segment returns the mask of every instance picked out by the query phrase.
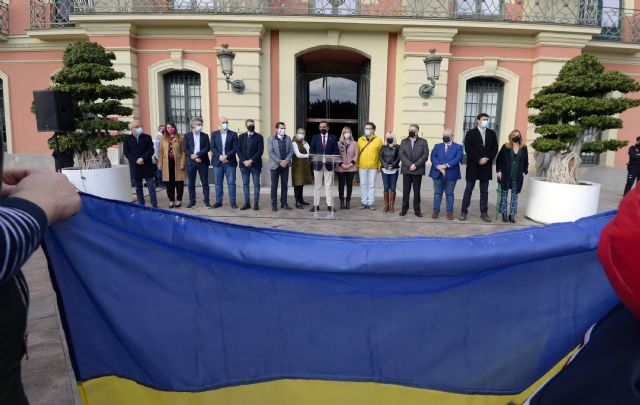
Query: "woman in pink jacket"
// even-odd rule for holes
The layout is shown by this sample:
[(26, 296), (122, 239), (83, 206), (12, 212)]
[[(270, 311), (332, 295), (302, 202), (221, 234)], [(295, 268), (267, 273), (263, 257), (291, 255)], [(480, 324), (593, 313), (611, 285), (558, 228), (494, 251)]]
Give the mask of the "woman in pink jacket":
[[(342, 131), (339, 141), (339, 147), (341, 163), (337, 165), (335, 171), (338, 177), (339, 183), (339, 191), (340, 209), (350, 209), (350, 203), (352, 192), (353, 180), (358, 169), (356, 163), (358, 159), (358, 148), (356, 143), (353, 138), (351, 127), (345, 126)], [(346, 198), (344, 194), (345, 184), (347, 189)]]

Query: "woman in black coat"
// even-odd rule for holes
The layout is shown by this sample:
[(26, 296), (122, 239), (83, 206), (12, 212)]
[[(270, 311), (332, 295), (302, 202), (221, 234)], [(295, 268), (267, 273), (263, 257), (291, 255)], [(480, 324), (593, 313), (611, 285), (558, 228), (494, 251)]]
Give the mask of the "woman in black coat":
[[(518, 196), (522, 189), (524, 179), (524, 175), (528, 174), (528, 153), (526, 145), (524, 145), (520, 131), (514, 130), (508, 135), (508, 141), (501, 148), (497, 156), (496, 165), (497, 179), (500, 185), (502, 191), (500, 203), (498, 209), (502, 216), (503, 222), (508, 222), (515, 223), (515, 218), (517, 214)], [(507, 218), (507, 197), (510, 189), (511, 191), (511, 196), (509, 212)]]

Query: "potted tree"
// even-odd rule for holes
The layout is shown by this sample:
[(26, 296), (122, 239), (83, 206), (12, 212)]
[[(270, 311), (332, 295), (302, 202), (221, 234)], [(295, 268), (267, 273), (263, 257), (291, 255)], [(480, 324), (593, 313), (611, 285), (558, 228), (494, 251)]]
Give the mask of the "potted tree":
[(608, 129), (622, 128), (623, 121), (613, 116), (640, 104), (640, 100), (621, 97), (606, 97), (608, 93), (618, 92), (623, 94), (640, 91), (640, 84), (627, 75), (614, 71), (605, 71), (603, 66), (594, 55), (583, 54), (568, 61), (552, 84), (543, 88), (526, 105), (538, 111), (530, 116), (528, 121), (536, 126), (535, 131), (541, 135), (530, 145), (538, 152), (552, 154), (546, 178), (538, 177), (531, 178), (526, 216), (535, 221), (545, 223), (573, 221), (582, 217), (597, 213), (600, 190), (600, 184), (578, 180), (577, 170), (581, 163), (581, 152), (601, 153), (607, 151), (615, 151), (625, 146), (628, 141), (591, 139), (593, 135)]
[[(134, 98), (136, 92), (132, 87), (105, 83), (124, 78), (126, 74), (117, 71), (113, 68), (114, 52), (108, 52), (99, 44), (87, 41), (79, 41), (69, 44), (64, 53), (63, 63), (64, 67), (52, 77), (53, 84), (50, 89), (69, 92), (72, 96), (76, 128), (75, 132), (60, 134), (55, 138), (49, 140), (49, 148), (59, 152), (73, 150), (79, 166), (61, 170), (79, 190), (107, 198), (131, 201), (130, 174), (127, 166), (112, 166), (108, 156), (107, 149), (122, 142), (123, 138), (118, 132), (127, 128), (128, 123), (112, 119), (113, 116), (127, 117), (132, 115), (132, 109), (122, 105), (121, 100)], [(116, 130), (116, 135), (111, 134)]]

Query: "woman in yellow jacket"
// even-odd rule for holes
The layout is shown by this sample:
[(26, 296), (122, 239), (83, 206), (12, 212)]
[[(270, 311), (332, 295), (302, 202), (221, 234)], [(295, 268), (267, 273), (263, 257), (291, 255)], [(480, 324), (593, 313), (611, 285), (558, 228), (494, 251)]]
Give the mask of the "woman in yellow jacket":
[(169, 208), (180, 208), (184, 189), (185, 171), (185, 156), (183, 150), (183, 136), (177, 133), (177, 128), (173, 122), (167, 122), (164, 135), (161, 140), (160, 145), (158, 161), (158, 169), (162, 171), (162, 180), (166, 186), (166, 189), (169, 200)]
[(383, 145), (381, 138), (375, 135), (376, 125), (371, 122), (367, 122), (364, 127), (364, 136), (359, 137), (357, 142), (359, 154), (357, 164), (359, 172), (360, 185), (361, 189), (361, 209), (367, 209), (374, 210), (375, 186), (376, 178), (381, 166), (380, 161), (380, 151)]

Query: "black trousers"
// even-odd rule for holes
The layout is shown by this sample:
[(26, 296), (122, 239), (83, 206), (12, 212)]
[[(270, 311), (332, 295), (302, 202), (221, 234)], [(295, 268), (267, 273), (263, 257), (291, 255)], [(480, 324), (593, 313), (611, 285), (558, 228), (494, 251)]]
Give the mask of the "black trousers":
[[(166, 186), (167, 196), (171, 202), (177, 201), (181, 201), (183, 197), (184, 187), (184, 181), (176, 181), (175, 179), (176, 167), (175, 160), (169, 160), (169, 168), (168, 166), (169, 174), (169, 181), (164, 183)], [(177, 193), (177, 199), (175, 198)]]
[(281, 195), (280, 197), (281, 205), (287, 205), (288, 180), (290, 167), (288, 166), (284, 168), (280, 166), (278, 168), (270, 170), (271, 174), (271, 197), (272, 207), (277, 207), (277, 197), (278, 183), (280, 180), (281, 186)]
[(635, 169), (633, 170), (628, 170), (627, 182), (626, 183), (624, 191), (624, 195), (626, 195), (631, 189), (638, 179), (640, 179), (640, 169)]
[(26, 341), (25, 334), (27, 321), (28, 291), (23, 277), (20, 272), (16, 277), (11, 278), (0, 286), (0, 325), (0, 404), (23, 405), (28, 405), (21, 380), (21, 361), (26, 349)]
[(301, 186), (294, 186), (294, 193), (296, 202), (300, 202), (300, 204), (303, 200), (303, 185), (299, 185)]
[[(489, 180), (479, 180), (480, 184), (480, 210), (481, 214), (486, 214), (488, 211), (488, 192)], [(476, 180), (467, 180), (461, 209), (461, 212), (466, 214), (470, 205), (472, 193), (475, 186)]]
[(414, 192), (413, 207), (415, 213), (421, 212), (421, 196), (420, 192), (422, 179), (423, 175), (403, 174), (403, 188), (402, 211), (404, 212), (408, 211), (409, 207), (409, 200), (410, 194), (412, 187)]
[(356, 172), (336, 172), (337, 178), (338, 176), (339, 185), (338, 189), (339, 193), (339, 198), (341, 201), (344, 200), (345, 192), (344, 194), (346, 184), (346, 199), (349, 200), (351, 199), (352, 193), (353, 182)]

